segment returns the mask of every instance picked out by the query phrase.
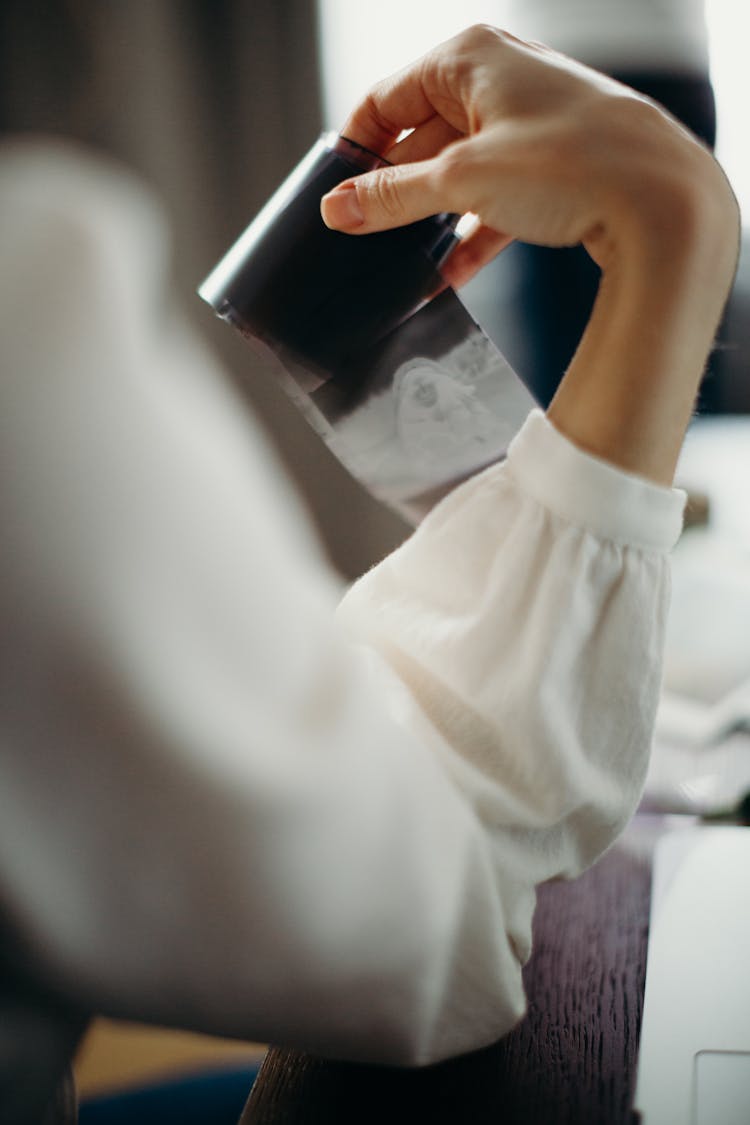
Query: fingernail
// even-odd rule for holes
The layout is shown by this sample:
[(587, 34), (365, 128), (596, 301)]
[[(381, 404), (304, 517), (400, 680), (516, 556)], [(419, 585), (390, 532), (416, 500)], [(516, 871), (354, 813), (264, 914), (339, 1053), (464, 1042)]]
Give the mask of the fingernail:
[(364, 215), (358, 200), (355, 184), (350, 183), (335, 188), (321, 199), (321, 213), (324, 221), (328, 227), (345, 231), (350, 231), (364, 224)]

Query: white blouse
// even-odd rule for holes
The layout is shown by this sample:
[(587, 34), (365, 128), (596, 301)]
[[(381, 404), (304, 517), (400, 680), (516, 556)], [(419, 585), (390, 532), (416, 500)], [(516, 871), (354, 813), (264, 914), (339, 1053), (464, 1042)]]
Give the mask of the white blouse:
[(669, 582), (667, 553), (679, 534), (684, 496), (619, 471), (577, 449), (536, 411), (516, 439), (506, 460), (453, 491), (398, 550), (343, 594), (270, 447), (202, 346), (167, 306), (165, 231), (146, 193), (123, 172), (60, 146), (15, 142), (0, 155), (0, 317), (3, 359), (0, 387), (0, 696), (0, 901), (30, 972), (90, 1011), (305, 1047), (339, 1057), (421, 1064), (475, 1048), (502, 1036), (525, 1011), (521, 967), (528, 956), (536, 886), (548, 878), (575, 876), (613, 841), (640, 798), (656, 702)]

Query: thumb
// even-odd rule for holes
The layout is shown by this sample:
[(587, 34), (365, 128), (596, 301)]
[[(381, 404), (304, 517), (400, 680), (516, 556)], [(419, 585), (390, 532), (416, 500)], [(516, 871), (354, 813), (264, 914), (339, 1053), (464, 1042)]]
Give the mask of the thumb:
[(438, 190), (437, 160), (425, 160), (417, 163), (396, 165), (359, 175), (338, 185), (321, 199), (321, 216), (329, 228), (352, 234), (364, 234), (404, 225), (443, 211), (456, 210), (446, 192)]

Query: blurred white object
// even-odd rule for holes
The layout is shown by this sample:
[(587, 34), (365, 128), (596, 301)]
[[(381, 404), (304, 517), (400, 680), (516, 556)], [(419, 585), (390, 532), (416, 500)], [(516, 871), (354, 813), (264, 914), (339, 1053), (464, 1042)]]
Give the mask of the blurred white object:
[(645, 1125), (746, 1125), (750, 1103), (750, 962), (747, 955), (750, 948), (750, 832), (743, 828), (697, 828), (669, 834), (658, 843), (655, 854), (646, 985), (635, 1104)]
[(750, 539), (750, 511), (746, 500), (750, 491), (750, 418), (736, 416), (695, 419), (688, 435), (677, 472), (678, 483), (701, 491), (709, 496), (710, 514), (708, 525), (686, 531), (673, 557), (673, 592), (667, 630), (662, 696), (656, 722), (654, 749), (646, 787), (646, 804), (664, 809), (705, 814), (734, 806), (750, 789)]
[(648, 775), (643, 805), (643, 809), (707, 816), (728, 812), (737, 808), (740, 802), (750, 791), (750, 733), (733, 733), (715, 745), (698, 747), (688, 742), (670, 741), (660, 736), (656, 738)]
[(707, 706), (685, 697), (664, 692), (661, 700), (656, 727), (657, 737), (681, 743), (688, 747), (706, 747), (716, 744), (734, 733), (750, 730), (750, 679), (719, 700), (715, 706)]

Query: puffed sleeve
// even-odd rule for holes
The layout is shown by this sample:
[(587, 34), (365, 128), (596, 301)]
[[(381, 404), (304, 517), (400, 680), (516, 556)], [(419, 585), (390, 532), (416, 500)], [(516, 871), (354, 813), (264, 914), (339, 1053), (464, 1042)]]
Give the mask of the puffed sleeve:
[(90, 158), (21, 145), (5, 149), (0, 177), (0, 311), (4, 352), (0, 397), (0, 635), (0, 897), (25, 970), (92, 1011), (303, 1047), (343, 1057), (420, 1064), (481, 1046), (506, 1032), (525, 1010), (520, 968), (528, 954), (536, 884), (556, 876), (573, 876), (607, 847), (630, 814), (642, 786), (657, 692), (668, 587), (667, 550), (679, 532), (682, 498), (585, 456), (535, 412), (512, 446), (507, 461), (461, 486), (437, 507), (402, 547), (343, 594), (272, 451), (205, 351), (167, 305), (163, 230), (141, 188)]

